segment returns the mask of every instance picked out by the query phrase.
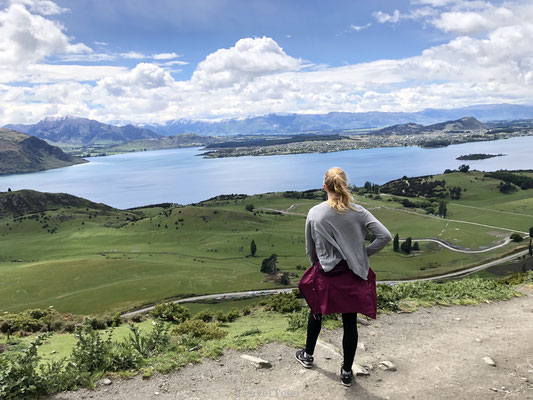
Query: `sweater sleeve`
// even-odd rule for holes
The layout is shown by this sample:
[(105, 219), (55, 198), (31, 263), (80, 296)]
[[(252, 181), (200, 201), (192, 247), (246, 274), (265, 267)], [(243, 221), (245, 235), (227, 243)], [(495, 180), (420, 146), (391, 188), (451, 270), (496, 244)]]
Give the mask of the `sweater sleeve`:
[(392, 238), (392, 236), (388, 229), (369, 212), (365, 209), (365, 224), (367, 228), (374, 234), (375, 240), (371, 244), (366, 247), (367, 255), (370, 256), (375, 254), (385, 247), (385, 246)]
[(312, 265), (315, 261), (317, 261), (316, 248), (314, 240), (312, 236), (312, 228), (309, 216), (306, 220), (305, 229), (306, 251), (308, 257)]

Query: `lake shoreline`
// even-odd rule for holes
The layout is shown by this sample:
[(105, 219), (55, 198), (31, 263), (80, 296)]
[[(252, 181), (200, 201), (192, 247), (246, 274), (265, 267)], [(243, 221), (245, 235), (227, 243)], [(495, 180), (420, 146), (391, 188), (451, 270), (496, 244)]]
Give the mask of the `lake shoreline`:
[(367, 181), (380, 184), (402, 176), (421, 176), (441, 173), (447, 169), (457, 169), (464, 161), (455, 160), (460, 155), (475, 153), (505, 153), (509, 156), (467, 162), (472, 170), (495, 171), (501, 169), (533, 169), (533, 160), (530, 155), (533, 144), (533, 135), (502, 140), (461, 144), (440, 148), (426, 149), (418, 147), (390, 147), (320, 153), (291, 154), (282, 156), (258, 157), (251, 156), (205, 159), (197, 156), (201, 151), (201, 147), (149, 151), (101, 157), (90, 157), (88, 163), (40, 172), (0, 176), (0, 191), (30, 189), (46, 192), (68, 193), (117, 208), (126, 209), (156, 203), (192, 204), (223, 194), (241, 193), (251, 195), (260, 193), (296, 190), (301, 191), (321, 186), (324, 172), (332, 166), (339, 166), (347, 172), (350, 184), (361, 186)]

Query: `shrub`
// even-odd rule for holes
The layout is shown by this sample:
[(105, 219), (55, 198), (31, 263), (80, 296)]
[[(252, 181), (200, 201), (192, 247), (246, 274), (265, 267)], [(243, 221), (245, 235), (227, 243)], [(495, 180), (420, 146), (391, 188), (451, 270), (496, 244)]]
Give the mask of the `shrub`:
[(214, 316), (213, 312), (208, 309), (204, 309), (193, 316), (192, 319), (202, 320), (202, 321), (206, 322), (210, 322), (213, 320)]
[(93, 328), (92, 320), (87, 320), (81, 325), (76, 327), (75, 336), (77, 341), (71, 355), (71, 359), (79, 369), (90, 373), (106, 371), (111, 364), (110, 350), (111, 346), (111, 334), (104, 340), (101, 334)]
[(47, 336), (40, 334), (21, 354), (17, 353), (13, 354), (8, 357), (3, 354), (0, 357), (0, 398), (8, 400), (15, 399), (36, 397), (40, 394), (44, 394), (45, 391), (41, 376), (38, 373), (37, 368), (39, 360), (38, 352), (38, 348)]
[(184, 335), (190, 335), (194, 337), (199, 338), (206, 340), (216, 339), (220, 339), (226, 336), (227, 332), (223, 330), (211, 323), (207, 323), (201, 320), (189, 320), (182, 323), (175, 327), (172, 331), (173, 334)]
[(300, 309), (302, 310), (293, 312), (288, 315), (288, 325), (287, 330), (291, 331), (295, 331), (306, 328), (309, 314), (309, 311), (306, 309)]
[(263, 301), (262, 302), (266, 310), (270, 310), (279, 312), (283, 313), (287, 313), (300, 310), (302, 307), (302, 303), (297, 294), (298, 291), (294, 290), (290, 292), (284, 292), (273, 295)]
[(519, 234), (517, 233), (513, 233), (512, 235), (511, 233), (510, 239), (514, 242), (521, 242), (523, 241), (523, 237)]
[(229, 312), (228, 311), (227, 318), (228, 322), (232, 322), (235, 320), (239, 317), (240, 317), (240, 313), (238, 309), (234, 308)]
[(144, 357), (147, 357), (161, 352), (167, 348), (170, 342), (170, 337), (168, 333), (169, 328), (168, 325), (162, 322), (155, 322), (153, 330), (147, 335), (143, 335), (137, 326), (130, 324), (130, 330), (131, 332), (125, 344), (129, 344), (131, 348), (135, 349), (138, 353)]
[(181, 305), (170, 302), (157, 304), (152, 312), (153, 316), (158, 319), (164, 321), (176, 322), (180, 323), (190, 318), (190, 313), (189, 309)]
[(228, 322), (227, 314), (226, 314), (221, 311), (219, 311), (215, 313), (215, 320), (221, 322)]

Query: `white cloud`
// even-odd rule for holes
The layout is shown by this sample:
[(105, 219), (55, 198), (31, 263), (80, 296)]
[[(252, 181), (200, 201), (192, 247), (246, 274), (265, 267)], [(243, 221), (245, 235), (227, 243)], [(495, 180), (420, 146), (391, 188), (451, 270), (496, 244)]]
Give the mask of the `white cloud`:
[[(416, 20), (445, 32), (452, 37), (448, 42), (428, 48), (417, 56), (393, 60), (385, 59), (339, 67), (305, 65), (303, 61), (288, 54), (271, 38), (243, 38), (233, 46), (215, 51), (200, 62), (189, 80), (178, 81), (170, 74), (172, 67), (188, 64), (175, 53), (146, 55), (138, 52), (113, 53), (88, 51), (70, 52), (66, 48), (76, 45), (64, 33), (64, 28), (40, 15), (33, 14), (20, 4), (15, 4), (0, 12), (7, 24), (0, 25), (0, 49), (0, 60), (27, 59), (23, 64), (0, 63), (0, 124), (19, 122), (33, 122), (47, 115), (82, 115), (107, 122), (118, 121), (154, 122), (178, 118), (223, 118), (280, 112), (319, 113), (333, 111), (414, 111), (429, 107), (457, 107), (482, 103), (533, 103), (533, 3), (504, 2), (498, 7), (487, 1), (462, 1), (417, 0), (410, 9), (379, 15), (383, 23), (393, 23), (403, 19)], [(43, 60), (95, 61), (118, 60), (125, 58), (154, 61), (138, 63), (134, 68), (114, 66), (48, 65)], [(38, 37), (35, 53), (29, 51), (24, 39), (29, 33)]]
[(372, 14), (379, 24), (380, 23), (395, 23), (399, 21), (400, 19), (400, 14), (399, 10), (395, 9), (393, 13), (394, 14), (388, 14), (381, 11), (376, 12)]
[(63, 32), (63, 28), (60, 24), (30, 12), (22, 4), (13, 4), (4, 10), (0, 10), (0, 65), (11, 65), (17, 69), (27, 64), (40, 61), (49, 56), (56, 54), (70, 54), (89, 53), (93, 51), (83, 43), (72, 44), (69, 39)]
[(494, 29), (500, 26), (512, 25), (516, 23), (517, 18), (511, 10), (503, 7), (489, 8), (481, 12), (466, 11), (460, 12), (461, 11), (446, 12), (442, 13), (439, 17), (432, 20), (431, 23), (441, 30), (447, 32), (454, 32), (466, 35), (470, 35)]
[(170, 52), (172, 53), (164, 53), (156, 54), (152, 55), (152, 58), (156, 60), (167, 60), (180, 57), (181, 56), (174, 52)]
[(351, 31), (353, 31), (358, 32), (368, 28), (373, 24), (370, 23), (365, 24), (367, 25), (357, 25), (351, 24), (348, 29)]
[(139, 52), (133, 51), (128, 51), (130, 52), (122, 53), (121, 52), (120, 56), (127, 59), (145, 59), (149, 57)]
[(214, 88), (225, 87), (249, 81), (259, 76), (297, 69), (301, 66), (301, 60), (288, 56), (278, 44), (271, 38), (264, 37), (260, 38), (248, 38), (239, 40), (234, 47), (227, 49), (221, 49), (207, 56), (205, 60), (199, 63), (192, 77), (193, 82), (208, 88)]
[(28, 7), (31, 12), (33, 12), (44, 15), (54, 15), (61, 14), (70, 10), (62, 8), (55, 3), (51, 1), (47, 0), (10, 0), (10, 3), (15, 4), (21, 4)]
[(141, 63), (134, 68), (132, 70), (113, 77), (106, 77), (98, 81), (98, 86), (104, 89), (110, 96), (120, 96), (126, 93), (140, 89), (155, 89), (170, 85), (175, 82), (168, 72), (161, 68), (153, 64)]
[(411, 3), (415, 5), (430, 5), (434, 7), (440, 7), (445, 6), (449, 4), (453, 4), (458, 2), (462, 0), (412, 0)]
[(175, 60), (171, 61), (170, 61), (159, 64), (159, 65), (164, 66), (184, 65), (188, 65), (189, 63), (185, 61)]

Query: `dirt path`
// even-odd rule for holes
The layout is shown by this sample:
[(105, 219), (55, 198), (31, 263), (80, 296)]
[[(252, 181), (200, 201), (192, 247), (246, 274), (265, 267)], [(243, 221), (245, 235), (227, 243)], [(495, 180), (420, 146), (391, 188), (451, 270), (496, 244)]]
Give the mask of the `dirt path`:
[[(423, 309), (415, 313), (384, 315), (367, 325), (359, 325), (360, 341), (366, 349), (358, 348), (355, 362), (371, 369), (369, 376), (357, 377), (352, 387), (346, 389), (339, 382), (340, 357), (335, 350), (341, 347), (341, 331), (322, 331), (320, 339), (327, 344), (316, 348), (314, 369), (303, 369), (294, 358), (295, 348), (280, 344), (270, 344), (246, 353), (271, 361), (271, 369), (257, 369), (238, 352), (228, 351), (218, 360), (206, 360), (201, 364), (187, 367), (169, 375), (161, 375), (145, 381), (137, 377), (130, 380), (115, 380), (110, 386), (99, 385), (95, 391), (84, 390), (56, 395), (49, 400), (95, 399), (112, 400), (171, 399), (329, 399), (399, 399), (469, 399), (533, 399), (533, 289), (524, 289), (525, 296), (507, 301), (476, 306), (439, 307)], [(379, 368), (379, 363), (385, 359), (397, 366), (397, 371), (385, 371)], [(491, 357), (497, 366), (489, 366), (482, 358)]]

